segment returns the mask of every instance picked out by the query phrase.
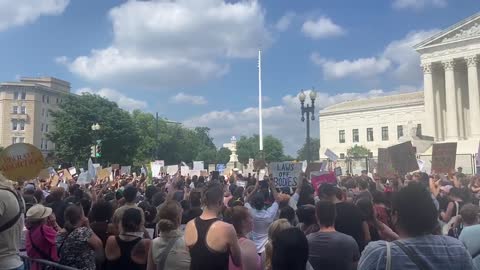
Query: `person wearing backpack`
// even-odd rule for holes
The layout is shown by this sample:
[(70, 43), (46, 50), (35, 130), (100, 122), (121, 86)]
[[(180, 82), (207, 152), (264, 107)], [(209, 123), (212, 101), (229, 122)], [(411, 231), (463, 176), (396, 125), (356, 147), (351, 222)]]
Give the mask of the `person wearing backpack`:
[(24, 270), (24, 263), (18, 255), (20, 238), (23, 227), (23, 215), (25, 206), (22, 198), (17, 193), (14, 188), (4, 176), (0, 174), (0, 252), (0, 270)]
[[(26, 246), (27, 254), (30, 258), (46, 260), (56, 262), (59, 260), (56, 247), (56, 239), (57, 231), (52, 227), (47, 225), (47, 220), (52, 214), (53, 210), (40, 204), (36, 204), (29, 209), (26, 214), (26, 222), (28, 230), (26, 236)], [(32, 263), (30, 270), (38, 270), (42, 269), (42, 266), (36, 263)]]

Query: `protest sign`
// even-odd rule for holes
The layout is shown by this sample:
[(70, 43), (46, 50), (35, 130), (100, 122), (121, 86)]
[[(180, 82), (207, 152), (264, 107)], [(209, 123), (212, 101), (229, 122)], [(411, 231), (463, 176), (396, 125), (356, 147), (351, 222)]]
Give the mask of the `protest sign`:
[(187, 166), (181, 166), (181, 175), (183, 176), (187, 176), (189, 174), (190, 170), (191, 169)]
[(246, 185), (246, 181), (241, 180), (237, 180), (239, 181), (236, 181), (236, 185), (239, 187), (244, 187), (245, 189)]
[(72, 176), (77, 174), (76, 168), (75, 167), (71, 167), (67, 169), (69, 170), (69, 172)]
[(43, 169), (39, 172), (38, 177), (40, 179), (41, 179), (45, 180), (50, 179), (50, 175), (48, 167), (47, 169)]
[(381, 177), (393, 177), (396, 173), (395, 169), (393, 167), (390, 157), (389, 149), (387, 148), (379, 148), (378, 151), (378, 155), (377, 174)]
[(178, 171), (178, 165), (169, 165), (171, 166), (167, 166), (167, 174), (171, 175), (175, 175)]
[(318, 187), (322, 184), (327, 183), (332, 184), (336, 184), (336, 177), (334, 173), (330, 172), (313, 172), (310, 174), (311, 182), (316, 194), (318, 190)]
[(200, 176), (207, 177), (209, 176), (209, 172), (206, 170), (201, 170), (200, 172)]
[(110, 178), (111, 168), (105, 168), (101, 170), (100, 170), (97, 175), (97, 179), (102, 180), (106, 178)]
[(193, 161), (193, 170), (204, 170), (204, 161)]
[(273, 162), (269, 164), (269, 171), (272, 175), (275, 187), (296, 187), (298, 183), (300, 176), (302, 172), (302, 163), (296, 162)]
[(164, 162), (162, 161), (154, 161), (156, 162), (151, 162), (151, 166), (152, 176), (154, 177), (158, 177), (161, 173), (162, 169), (164, 166)]
[(308, 164), (307, 159), (306, 161), (305, 159), (302, 163), (302, 172), (304, 172), (305, 174)]
[(121, 166), (121, 167), (120, 171), (121, 175), (130, 175), (131, 171), (131, 166)]
[(87, 184), (91, 183), (90, 178), (90, 176), (88, 172), (83, 172), (78, 176), (77, 183), (80, 184)]
[(40, 150), (34, 146), (30, 144), (22, 143), (16, 143), (5, 148), (0, 154), (0, 170), (7, 179), (15, 181), (20, 180), (26, 180), (35, 178), (44, 167), (44, 159), (42, 154)]
[(58, 175), (54, 175), (52, 178), (51, 182), (50, 183), (50, 187), (52, 188), (57, 186), (58, 184), (60, 179)]
[(116, 170), (120, 169), (120, 164), (112, 164), (111, 168), (112, 166), (112, 170)]
[(89, 180), (94, 181), (96, 178), (96, 170), (93, 164), (93, 162), (91, 158), (88, 161), (88, 170)]
[(425, 161), (421, 160), (422, 159), (417, 159), (418, 167), (419, 167), (419, 171), (423, 172), (427, 172), (423, 169), (425, 169)]
[(201, 170), (197, 170), (193, 169), (194, 170), (190, 170), (189, 173), (189, 174), (191, 177), (196, 176), (200, 176), (201, 174)]
[(451, 173), (455, 172), (456, 153), (457, 149), (457, 142), (453, 143), (449, 143), (433, 144), (432, 155), (432, 167), (431, 165), (432, 172), (439, 173)]
[(391, 163), (396, 172), (401, 176), (403, 176), (410, 172), (415, 171), (419, 169), (416, 157), (415, 149), (410, 141), (403, 143), (399, 144), (389, 147), (389, 151)]
[(74, 179), (72, 175), (71, 175), (67, 169), (64, 169), (62, 173), (62, 177), (64, 180), (68, 180), (69, 181)]
[(216, 170), (216, 165), (214, 164), (209, 164), (208, 167), (208, 172), (212, 172)]
[(334, 162), (338, 160), (339, 157), (332, 151), (331, 150), (327, 148), (324, 154), (332, 161), (334, 161)]
[(220, 172), (220, 174), (224, 174), (223, 173), (225, 170), (225, 164), (217, 164), (216, 167), (216, 171)]
[(335, 176), (340, 176), (344, 173), (342, 173), (342, 168), (340, 167), (336, 167), (334, 170)]
[(305, 169), (305, 174), (306, 176), (310, 176), (311, 174), (311, 172), (318, 172), (320, 171), (322, 167), (322, 163), (315, 162), (317, 163), (312, 163), (308, 164), (306, 170)]
[(261, 169), (260, 171), (259, 169), (258, 176), (258, 181), (263, 181), (265, 177), (266, 173), (266, 170), (265, 169)]

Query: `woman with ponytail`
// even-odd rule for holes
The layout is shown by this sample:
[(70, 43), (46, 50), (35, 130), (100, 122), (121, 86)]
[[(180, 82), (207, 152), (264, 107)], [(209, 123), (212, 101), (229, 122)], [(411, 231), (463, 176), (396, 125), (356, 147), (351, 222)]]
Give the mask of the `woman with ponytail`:
[(224, 212), (224, 221), (233, 225), (236, 231), (238, 238), (239, 245), (242, 251), (241, 256), (241, 266), (236, 266), (230, 258), (229, 270), (261, 270), (261, 260), (260, 256), (256, 253), (256, 247), (254, 242), (247, 238), (247, 235), (252, 231), (253, 227), (253, 219), (249, 212), (247, 208), (243, 206), (236, 206), (231, 208), (227, 208)]
[(190, 269), (190, 255), (186, 246), (183, 234), (179, 229), (182, 217), (182, 209), (179, 203), (173, 200), (165, 201), (158, 209), (157, 216), (157, 231), (159, 232), (159, 236), (152, 241), (152, 247), (149, 253), (148, 258), (147, 270), (161, 270), (165, 269), (172, 270), (186, 270)]
[(60, 258), (59, 263), (71, 267), (83, 270), (95, 270), (96, 266), (96, 258), (101, 261), (103, 258), (103, 245), (100, 239), (92, 230), (89, 226), (88, 220), (84, 215), (82, 207), (75, 205), (71, 205), (66, 208), (64, 216), (65, 221), (64, 228), (59, 233), (56, 240), (57, 244), (58, 254)]

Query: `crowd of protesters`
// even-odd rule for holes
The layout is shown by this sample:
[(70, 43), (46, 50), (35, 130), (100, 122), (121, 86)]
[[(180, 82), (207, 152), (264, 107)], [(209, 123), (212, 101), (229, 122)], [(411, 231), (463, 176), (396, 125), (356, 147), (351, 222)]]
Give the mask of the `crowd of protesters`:
[[(51, 187), (49, 181), (13, 183), (0, 175), (0, 270), (22, 270), (27, 268), (19, 254), (23, 253), (31, 258), (51, 261), (62, 265), (84, 270), (161, 269), (223, 270), (230, 269), (258, 270), (353, 269), (379, 270), (388, 269), (480, 269), (480, 231), (479, 218), (480, 176), (465, 176), (460, 170), (457, 174), (433, 175), (418, 172), (401, 177), (384, 178), (364, 172), (359, 176), (339, 177), (336, 185), (323, 183), (316, 191), (304, 176), (296, 188), (276, 188), (271, 178), (257, 179), (253, 175), (244, 176), (237, 174), (227, 177), (212, 174), (207, 177), (190, 177), (162, 175), (147, 184), (145, 177), (120, 176), (112, 181), (99, 179), (90, 185), (79, 185), (72, 181), (62, 186)], [(27, 266), (34, 270), (46, 269), (44, 265), (34, 262)]]

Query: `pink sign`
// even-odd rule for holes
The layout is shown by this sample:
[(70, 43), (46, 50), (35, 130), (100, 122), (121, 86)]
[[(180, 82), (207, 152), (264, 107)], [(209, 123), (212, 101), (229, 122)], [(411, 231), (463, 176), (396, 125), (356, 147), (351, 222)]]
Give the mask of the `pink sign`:
[(318, 187), (322, 184), (326, 183), (335, 184), (337, 183), (337, 180), (334, 172), (312, 172), (311, 175), (311, 183), (315, 191), (315, 193), (317, 193)]

